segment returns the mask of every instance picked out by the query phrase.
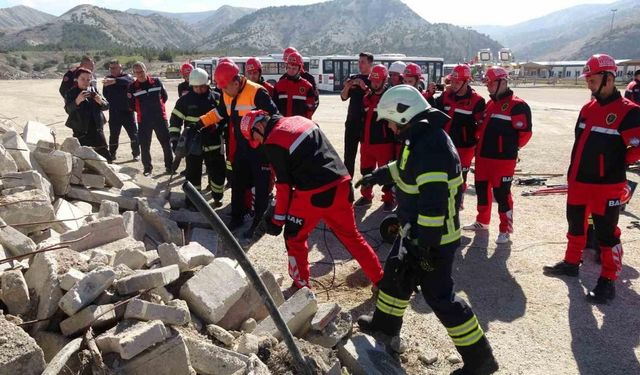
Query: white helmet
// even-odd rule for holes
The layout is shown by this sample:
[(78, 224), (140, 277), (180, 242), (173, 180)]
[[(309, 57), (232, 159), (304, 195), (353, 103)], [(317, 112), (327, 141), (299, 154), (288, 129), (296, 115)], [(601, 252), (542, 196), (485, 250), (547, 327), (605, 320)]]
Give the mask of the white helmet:
[(419, 91), (413, 86), (403, 84), (392, 87), (385, 92), (378, 103), (377, 111), (379, 119), (385, 119), (396, 123), (399, 125), (405, 125), (414, 117), (418, 114), (430, 108), (431, 106)]
[(390, 65), (389, 70), (390, 74), (392, 72), (398, 73), (402, 75), (404, 73), (406, 66), (406, 65), (404, 62), (400, 61), (395, 61)]
[(196, 86), (207, 85), (209, 80), (209, 78), (208, 74), (204, 69), (200, 68), (195, 68), (197, 69), (192, 70), (189, 76), (189, 85), (192, 86)]

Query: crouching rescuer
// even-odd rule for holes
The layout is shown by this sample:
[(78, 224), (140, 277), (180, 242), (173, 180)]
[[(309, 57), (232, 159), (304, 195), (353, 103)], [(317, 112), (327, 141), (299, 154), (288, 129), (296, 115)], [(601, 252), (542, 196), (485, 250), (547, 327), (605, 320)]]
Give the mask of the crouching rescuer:
[(431, 107), (419, 91), (407, 84), (391, 87), (382, 97), (378, 105), (378, 117), (389, 121), (391, 129), (404, 139), (400, 159), (375, 170), (372, 174), (364, 176), (356, 185), (366, 185), (395, 183), (397, 190), (397, 212), (401, 230), (386, 261), (383, 278), (380, 282), (374, 315), (364, 315), (358, 318), (358, 324), (364, 331), (378, 331), (392, 337), (399, 336), (405, 311), (415, 288), (419, 285), (425, 300), (445, 327), (464, 362), (464, 366), (453, 374), (490, 374), (499, 369), (492, 350), (475, 315), (465, 301), (455, 295), (453, 290), (452, 265), (461, 238), (458, 209), (462, 193), (461, 163), (452, 141), (443, 130), (443, 125), (450, 120), (444, 113)]
[(288, 254), (288, 271), (296, 288), (309, 287), (310, 275), (308, 257), (308, 237), (318, 223), (322, 219), (359, 264), (370, 281), (375, 285), (381, 280), (383, 271), (378, 258), (374, 251), (357, 229), (352, 205), (353, 199), (353, 192), (348, 171), (331, 144), (319, 127), (312, 121), (302, 116), (286, 117), (271, 115), (261, 110), (253, 110), (244, 115), (240, 125), (241, 133), (253, 149), (262, 145), (276, 176), (276, 194), (275, 209), (267, 211), (262, 224), (267, 233), (276, 236), (284, 230), (285, 241)]

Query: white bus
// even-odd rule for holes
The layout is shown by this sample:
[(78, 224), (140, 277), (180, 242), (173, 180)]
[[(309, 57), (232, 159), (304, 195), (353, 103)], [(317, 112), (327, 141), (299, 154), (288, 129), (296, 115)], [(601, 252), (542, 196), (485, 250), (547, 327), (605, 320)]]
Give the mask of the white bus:
[[(282, 58), (282, 54), (272, 54), (265, 56), (256, 56), (262, 62), (262, 74), (265, 81), (275, 84), (286, 71), (286, 65)], [(212, 73), (215, 69), (219, 57), (209, 57), (211, 58), (197, 59), (192, 61), (195, 68), (202, 68), (208, 72), (211, 78), (212, 77)], [(246, 61), (252, 57), (244, 56), (228, 56), (228, 58), (234, 61), (240, 69), (240, 73), (244, 74)], [(309, 68), (309, 57), (303, 57), (305, 69), (307, 72)]]
[[(358, 56), (348, 55), (331, 55), (327, 56), (313, 56), (309, 58), (309, 73), (315, 77), (319, 91), (338, 92), (342, 90), (345, 80), (351, 75), (359, 73), (358, 64)], [(406, 63), (412, 62), (418, 64), (421, 68), (424, 82), (432, 82), (439, 83), (443, 75), (443, 58), (407, 56), (403, 54), (384, 54), (378, 55), (374, 54), (374, 64), (383, 64), (389, 67), (391, 63), (398, 61), (402, 61)]]

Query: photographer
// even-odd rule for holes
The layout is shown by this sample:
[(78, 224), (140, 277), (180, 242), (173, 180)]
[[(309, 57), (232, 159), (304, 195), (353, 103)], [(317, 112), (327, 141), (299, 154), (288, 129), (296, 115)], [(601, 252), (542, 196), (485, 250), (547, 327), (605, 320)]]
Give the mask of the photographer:
[(73, 136), (78, 139), (81, 145), (93, 147), (97, 153), (104, 157), (107, 161), (112, 162), (103, 131), (103, 127), (106, 121), (102, 112), (109, 109), (109, 104), (105, 98), (99, 94), (94, 81), (92, 81), (92, 72), (83, 68), (79, 68), (77, 72), (77, 85), (70, 89), (65, 96), (65, 110), (69, 116), (65, 125), (73, 130)]

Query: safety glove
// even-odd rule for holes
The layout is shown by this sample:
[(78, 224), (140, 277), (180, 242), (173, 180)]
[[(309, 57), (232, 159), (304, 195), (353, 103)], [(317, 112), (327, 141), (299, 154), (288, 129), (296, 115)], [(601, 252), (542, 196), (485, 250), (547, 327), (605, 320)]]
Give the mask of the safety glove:
[(380, 168), (375, 170), (370, 174), (365, 175), (359, 180), (355, 183), (355, 188), (359, 188), (361, 186), (371, 186), (381, 184), (383, 180), (384, 176), (387, 172), (387, 166)]

